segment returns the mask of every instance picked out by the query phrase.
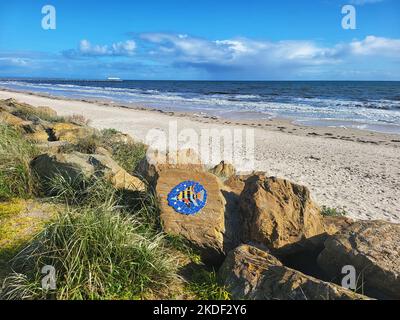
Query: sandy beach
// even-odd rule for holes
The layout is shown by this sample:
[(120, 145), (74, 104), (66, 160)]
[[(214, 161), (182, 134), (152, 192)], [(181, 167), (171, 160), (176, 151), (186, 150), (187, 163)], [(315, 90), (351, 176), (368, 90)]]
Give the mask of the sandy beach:
[(114, 105), (110, 103), (67, 100), (30, 94), (7, 91), (0, 91), (0, 99), (12, 98), (36, 106), (48, 106), (57, 111), (59, 115), (81, 114), (90, 120), (90, 125), (97, 128), (114, 128), (143, 141), (150, 130), (158, 128), (167, 132), (171, 121), (177, 120), (179, 130), (191, 128), (200, 133), (202, 129), (223, 129), (254, 128), (255, 158), (254, 170), (266, 172), (270, 175), (282, 177), (307, 186), (310, 190), (313, 198), (318, 204), (346, 210), (349, 216), (356, 219), (380, 219), (400, 223), (400, 207), (398, 203), (400, 196), (400, 136), (345, 128), (313, 127), (294, 125), (289, 120), (249, 121), (240, 121), (156, 110), (145, 110), (141, 108), (130, 108)]

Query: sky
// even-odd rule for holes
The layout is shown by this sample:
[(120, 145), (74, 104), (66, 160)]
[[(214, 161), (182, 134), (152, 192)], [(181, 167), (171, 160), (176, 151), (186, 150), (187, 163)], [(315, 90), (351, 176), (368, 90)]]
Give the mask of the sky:
[[(108, 77), (118, 77), (123, 79), (166, 80), (400, 80), (400, 0), (227, 0), (212, 1), (166, 0), (129, 1), (55, 0), (40, 1), (32, 0), (0, 1), (0, 78), (32, 78), (37, 77), (83, 79), (104, 79)], [(342, 13), (344, 5), (351, 5), (355, 10), (355, 29), (344, 29), (342, 23), (348, 12)], [(42, 8), (47, 5), (54, 6), (55, 13), (55, 29), (43, 29), (42, 20), (49, 23), (46, 9), (42, 14)]]

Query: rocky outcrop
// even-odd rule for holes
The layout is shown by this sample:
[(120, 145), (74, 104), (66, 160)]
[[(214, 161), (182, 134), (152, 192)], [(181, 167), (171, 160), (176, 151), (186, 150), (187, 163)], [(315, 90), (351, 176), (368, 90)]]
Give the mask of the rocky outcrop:
[(166, 171), (172, 169), (177, 169), (184, 170), (188, 172), (204, 172), (205, 170), (204, 166), (200, 158), (194, 150), (190, 149), (184, 149), (180, 150), (166, 153), (155, 150), (148, 150), (145, 158), (141, 160), (136, 169), (138, 175), (142, 177), (152, 184), (155, 182), (162, 171)]
[(350, 226), (354, 223), (354, 220), (348, 217), (344, 216), (325, 216), (324, 219), (325, 228), (328, 234), (334, 234), (341, 231)]
[(72, 181), (79, 178), (82, 175), (88, 178), (95, 176), (100, 176), (108, 179), (117, 189), (125, 189), (135, 191), (145, 191), (145, 184), (139, 179), (129, 174), (123, 169), (112, 159), (104, 155), (90, 154), (84, 154), (77, 152), (69, 153), (43, 154), (32, 160), (31, 166), (43, 183), (55, 176), (55, 175), (60, 174)]
[(236, 170), (234, 166), (231, 164), (224, 161), (221, 161), (220, 163), (210, 170), (210, 172), (220, 177), (227, 178), (234, 176), (236, 174)]
[(325, 282), (286, 267), (276, 258), (267, 252), (252, 246), (246, 245), (242, 245), (229, 253), (219, 271), (219, 276), (223, 284), (231, 293), (234, 299), (279, 300), (343, 300), (366, 299), (368, 298), (334, 284)]
[[(203, 257), (206, 261), (213, 263), (219, 262), (227, 244), (224, 238), (225, 230), (225, 200), (220, 190), (220, 183), (217, 177), (207, 172), (201, 172), (189, 171), (181, 169), (164, 169), (158, 173), (159, 174), (155, 184), (155, 189), (160, 201), (160, 216), (163, 228), (167, 233), (184, 237), (200, 250)], [(168, 203), (167, 198), (172, 189), (182, 182), (187, 180), (195, 181), (201, 184), (207, 192), (207, 201), (205, 206), (197, 213), (193, 215), (187, 215), (176, 212)]]
[(355, 267), (357, 273), (358, 285), (363, 287), (365, 291), (370, 295), (379, 298), (385, 298), (400, 299), (400, 225), (381, 221), (357, 221), (347, 228), (336, 234), (328, 238), (325, 242), (325, 248), (318, 258), (318, 263), (323, 270), (327, 273), (332, 280), (338, 281), (344, 276), (341, 273), (343, 267), (347, 265), (351, 265)]
[(255, 242), (263, 244), (272, 250), (279, 250), (282, 252), (293, 252), (302, 247), (302, 243), (306, 239), (308, 244), (312, 242), (313, 238), (324, 233), (325, 229), (322, 216), (319, 209), (311, 200), (309, 191), (306, 187), (295, 184), (283, 179), (257, 174), (246, 180), (244, 189), (240, 197), (241, 214), (243, 233), (243, 242)]
[(69, 123), (56, 123), (52, 128), (52, 132), (56, 140), (61, 141), (65, 141), (69, 142), (73, 144), (78, 142), (81, 139), (87, 138), (95, 133), (95, 129), (85, 126), (80, 126), (75, 124)]
[(12, 126), (17, 127), (21, 127), (24, 125), (28, 124), (28, 122), (6, 111), (0, 111), (0, 123), (3, 123)]

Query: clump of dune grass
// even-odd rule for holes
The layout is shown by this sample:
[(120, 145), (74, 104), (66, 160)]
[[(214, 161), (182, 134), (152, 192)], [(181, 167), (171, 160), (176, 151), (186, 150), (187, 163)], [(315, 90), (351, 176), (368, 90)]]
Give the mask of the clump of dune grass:
[[(70, 209), (63, 212), (27, 247), (18, 254), (13, 260), (13, 269), (16, 271), (5, 280), (1, 296), (5, 299), (41, 299), (53, 296), (59, 299), (106, 299), (123, 298), (130, 299), (139, 298), (149, 290), (155, 290), (166, 285), (176, 277), (176, 265), (174, 257), (166, 246), (163, 237), (159, 235), (148, 234), (140, 230), (138, 223), (133, 217), (114, 210), (107, 209), (101, 208), (90, 208)], [(41, 270), (44, 265), (52, 265), (56, 271), (56, 290), (50, 292), (42, 289), (41, 284), (42, 275)]]
[(39, 152), (33, 144), (25, 139), (19, 131), (7, 125), (0, 124), (0, 200), (6, 200), (14, 197), (27, 198), (33, 194), (35, 189), (35, 178), (31, 171), (29, 163)]
[(97, 207), (101, 206), (105, 208), (111, 208), (119, 202), (121, 197), (118, 193), (118, 190), (108, 181), (95, 175), (91, 177), (87, 177), (83, 174), (79, 174), (75, 176), (68, 176), (61, 174), (56, 174), (46, 182), (46, 188), (45, 193), (51, 196), (53, 200), (70, 205), (89, 207)]
[(101, 144), (100, 138), (98, 134), (94, 133), (94, 134), (84, 137), (79, 137), (75, 143), (73, 144), (67, 144), (63, 146), (60, 148), (60, 152), (65, 153), (69, 153), (75, 151), (87, 154), (93, 154), (97, 151), (96, 150)]
[(88, 119), (84, 116), (80, 114), (75, 114), (68, 116), (64, 117), (65, 122), (68, 122), (73, 123), (77, 125), (84, 126), (86, 126), (90, 124), (90, 120)]
[(144, 230), (152, 230), (158, 233), (161, 229), (161, 225), (159, 217), (159, 205), (157, 197), (155, 193), (149, 189), (148, 192), (135, 192), (128, 190), (121, 190), (117, 189), (108, 181), (95, 175), (89, 178), (82, 174), (72, 177), (58, 174), (47, 181), (45, 193), (53, 198), (51, 200), (61, 203), (65, 203), (69, 205), (74, 206), (113, 208), (115, 207), (122, 211), (134, 216), (136, 220), (140, 222), (140, 227)]
[(101, 133), (103, 135), (101, 136), (102, 146), (103, 146), (111, 150), (114, 160), (129, 173), (134, 173), (136, 167), (140, 160), (142, 160), (145, 156), (147, 151), (147, 147), (145, 144), (138, 142), (127, 143), (120, 141), (113, 141), (112, 137), (120, 132), (114, 129), (103, 129)]
[(135, 170), (140, 160), (142, 160), (145, 156), (148, 148), (144, 144), (140, 143), (127, 144), (125, 143), (115, 143), (112, 147), (112, 153), (113, 157), (121, 167), (123, 167), (127, 172), (131, 173), (135, 173)]
[(324, 216), (329, 217), (342, 216), (346, 216), (347, 212), (345, 210), (341, 209), (333, 208), (326, 206), (322, 206), (321, 213)]

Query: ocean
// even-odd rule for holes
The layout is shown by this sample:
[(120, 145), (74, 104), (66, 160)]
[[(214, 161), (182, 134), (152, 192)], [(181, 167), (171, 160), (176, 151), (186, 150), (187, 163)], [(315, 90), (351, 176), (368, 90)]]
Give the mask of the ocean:
[(89, 99), (103, 100), (123, 105), (134, 104), (169, 111), (186, 111), (207, 115), (231, 119), (255, 120), (277, 118), (288, 118), (302, 125), (345, 127), (400, 134), (400, 82), (363, 82), (345, 81), (341, 82), (319, 81), (244, 81), (129, 81), (49, 80), (42, 79), (26, 80), (4, 80), (0, 81), (0, 88), (49, 94), (54, 96), (78, 99)]

